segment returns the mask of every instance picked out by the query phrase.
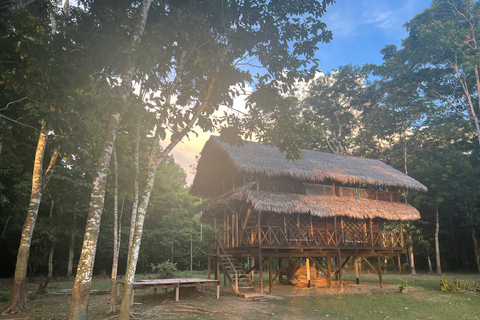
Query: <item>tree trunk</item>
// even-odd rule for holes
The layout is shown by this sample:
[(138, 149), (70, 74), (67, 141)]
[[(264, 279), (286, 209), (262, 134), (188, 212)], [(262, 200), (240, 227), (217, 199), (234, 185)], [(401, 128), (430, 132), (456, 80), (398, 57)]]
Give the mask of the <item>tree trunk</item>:
[(472, 233), (471, 231), (472, 236), (472, 240), (474, 245), (474, 250), (476, 259), (477, 267), (478, 272), (480, 273), (480, 250), (474, 227), (472, 227)]
[(43, 122), (39, 137), (36, 151), (33, 171), (32, 186), (31, 194), (26, 218), (23, 226), (20, 244), (18, 252), (12, 291), (10, 298), (6, 305), (2, 307), (1, 312), (4, 313), (10, 312), (14, 313), (26, 306), (27, 296), (28, 293), (27, 288), (26, 277), (32, 236), (35, 225), (42, 196), (42, 192), (48, 183), (59, 151), (55, 149), (51, 157), (49, 166), (44, 177), (42, 179), (42, 171), (44, 154), (46, 147), (48, 130)]
[(139, 199), (139, 156), (140, 134), (140, 121), (138, 119), (136, 129), (136, 135), (135, 158), (135, 168), (134, 193), (134, 200), (132, 208), (131, 220), (130, 229), (129, 242), (128, 249), (130, 250), (132, 245), (136, 219), (137, 212)]
[(408, 232), (407, 235), (408, 249), (410, 266), (411, 274), (416, 274), (414, 258), (413, 249), (413, 244), (412, 237), (410, 232)]
[(439, 221), (438, 204), (436, 204), (435, 211), (435, 221), (436, 225), (435, 232), (435, 243), (436, 263), (437, 274), (442, 274), (441, 265), (440, 255), (439, 240)]
[[(109, 163), (120, 120), (120, 113), (117, 112), (111, 116), (108, 124), (103, 146), (102, 151), (98, 160), (96, 169), (97, 175), (94, 180), (92, 190), (91, 199), (81, 256), (79, 261), (75, 283), (72, 293), (72, 299), (70, 315), (70, 320), (77, 319), (87, 319), (89, 294), (97, 244), (102, 212), (103, 210), (106, 181)], [(135, 46), (139, 44), (145, 28), (148, 13), (152, 0), (143, 0), (141, 6), (137, 23), (133, 35), (131, 50), (134, 51)], [(122, 77), (121, 87), (123, 100), (126, 101), (130, 93), (131, 84), (133, 77), (135, 63), (131, 54), (129, 57), (128, 62)]]
[(56, 246), (57, 242), (55, 241), (54, 241), (51, 246), (49, 254), (48, 267), (48, 277), (51, 278), (53, 277), (53, 259)]
[(74, 250), (75, 238), (75, 234), (74, 230), (71, 230), (70, 236), (69, 255), (68, 260), (67, 277), (72, 277), (73, 273), (73, 266)]
[(89, 213), (88, 214), (82, 250), (77, 269), (77, 273), (74, 286), (72, 293), (72, 301), (70, 313), (70, 319), (87, 319), (87, 313), (89, 294), (97, 244), (102, 212), (103, 210), (106, 181), (110, 159), (121, 115), (117, 113), (110, 118), (107, 129), (107, 133), (105, 137), (101, 154), (96, 169), (97, 175), (94, 180), (92, 190)]
[(118, 257), (120, 244), (119, 241), (119, 232), (118, 205), (118, 173), (117, 156), (115, 148), (113, 151), (114, 175), (114, 224), (113, 247), (113, 257), (111, 277), (110, 300), (110, 310), (106, 313), (115, 313), (115, 286), (117, 274), (118, 264)]
[(430, 254), (427, 248), (427, 256), (429, 269), (429, 273), (432, 274), (433, 274), (433, 270), (431, 261)]

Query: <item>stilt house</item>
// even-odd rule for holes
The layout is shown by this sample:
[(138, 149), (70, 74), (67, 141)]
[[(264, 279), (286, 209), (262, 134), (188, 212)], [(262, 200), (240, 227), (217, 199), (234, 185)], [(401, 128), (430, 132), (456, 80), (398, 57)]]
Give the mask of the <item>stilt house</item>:
[[(192, 187), (191, 193), (206, 199), (197, 209), (202, 212), (201, 222), (213, 225), (216, 231), (215, 275), (217, 280), (222, 270), (236, 292), (255, 291), (251, 276), (254, 268), (260, 273), (259, 288), (263, 293), (262, 273), (266, 261), (269, 278), (269, 288), (276, 277), (289, 276), (306, 261), (307, 269), (311, 265), (324, 274), (331, 288), (334, 275), (342, 289), (342, 269), (349, 259), (353, 259), (357, 271), (359, 257), (377, 273), (381, 282), (380, 258), (394, 256), (405, 252), (402, 225), (402, 221), (420, 219), (420, 213), (409, 204), (400, 202), (400, 193), (409, 189), (427, 191), (426, 187), (412, 178), (378, 160), (306, 150), (302, 150), (304, 156), (295, 162), (286, 160), (285, 155), (276, 148), (253, 142), (245, 142), (243, 146), (233, 146), (212, 135), (203, 148)], [(276, 270), (272, 270), (272, 259), (276, 259)], [(367, 258), (375, 257), (372, 264)], [(239, 261), (243, 261), (243, 268)]]

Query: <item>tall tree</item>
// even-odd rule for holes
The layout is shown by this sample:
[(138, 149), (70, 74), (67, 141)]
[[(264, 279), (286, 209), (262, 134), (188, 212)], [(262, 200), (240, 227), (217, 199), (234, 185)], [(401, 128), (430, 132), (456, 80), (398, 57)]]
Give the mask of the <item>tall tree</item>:
[(391, 69), (392, 73), (396, 75), (403, 73), (402, 77), (405, 81), (404, 89), (408, 84), (411, 93), (416, 89), (419, 93), (418, 98), (427, 101), (432, 102), (432, 106), (442, 106), (469, 120), (474, 126), (480, 144), (480, 126), (476, 109), (480, 107), (478, 98), (480, 87), (480, 74), (478, 58), (479, 50), (477, 35), (480, 30), (479, 18), (480, 6), (479, 1), (467, 0), (435, 0), (430, 7), (410, 21), (405, 24), (409, 36), (402, 41), (402, 49), (394, 53), (394, 58), (398, 63), (396, 69)]
[(45, 123), (43, 123), (39, 135), (37, 148), (35, 156), (35, 162), (33, 170), (32, 186), (30, 200), (26, 217), (22, 232), (22, 235), (18, 252), (13, 286), (10, 298), (6, 305), (2, 307), (1, 312), (17, 312), (17, 308), (25, 308), (26, 302), (28, 291), (26, 279), (28, 261), (32, 237), (42, 196), (42, 193), (47, 185), (52, 174), (58, 153), (57, 148), (53, 151), (47, 171), (43, 174), (43, 163), (48, 133), (48, 130)]
[[(80, 260), (78, 265), (74, 288), (72, 294), (72, 301), (70, 315), (70, 319), (87, 319), (88, 301), (99, 230), (104, 201), (106, 181), (108, 168), (121, 116), (120, 111), (115, 111), (109, 118), (105, 133), (103, 145), (97, 163), (96, 176), (93, 183), (90, 206)], [(121, 79), (121, 97), (124, 102), (128, 99), (132, 85), (133, 78), (135, 74), (136, 55), (136, 49), (139, 45), (143, 34), (152, 0), (144, 0), (139, 7), (133, 31), (131, 43), (127, 60)]]

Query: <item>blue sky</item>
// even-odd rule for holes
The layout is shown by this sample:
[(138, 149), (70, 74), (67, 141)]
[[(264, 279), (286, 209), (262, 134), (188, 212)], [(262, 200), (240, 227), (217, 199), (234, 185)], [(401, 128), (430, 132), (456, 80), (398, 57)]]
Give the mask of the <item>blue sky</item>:
[(347, 64), (362, 65), (366, 63), (382, 64), (382, 56), (380, 51), (386, 44), (394, 44), (400, 47), (401, 40), (408, 35), (402, 25), (411, 20), (415, 15), (430, 7), (432, 0), (337, 0), (335, 4), (327, 7), (327, 12), (322, 19), (333, 33), (333, 40), (327, 44), (321, 44), (316, 57), (320, 59), (319, 67), (323, 72), (327, 72)]

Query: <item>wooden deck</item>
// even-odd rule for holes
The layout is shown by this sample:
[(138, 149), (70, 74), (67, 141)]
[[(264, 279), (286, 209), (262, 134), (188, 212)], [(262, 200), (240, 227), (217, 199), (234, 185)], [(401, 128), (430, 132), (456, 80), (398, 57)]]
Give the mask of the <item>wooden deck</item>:
[[(179, 301), (179, 289), (187, 287), (197, 287), (216, 286), (217, 298), (218, 300), (220, 296), (220, 284), (219, 280), (204, 279), (196, 278), (175, 278), (173, 279), (160, 279), (142, 280), (133, 283), (131, 304), (133, 305), (134, 299), (134, 291), (137, 289), (154, 289), (154, 293), (156, 293), (158, 288), (175, 288), (176, 301)], [(117, 296), (121, 295), (120, 294), (120, 285), (124, 285), (124, 281), (117, 281)]]

